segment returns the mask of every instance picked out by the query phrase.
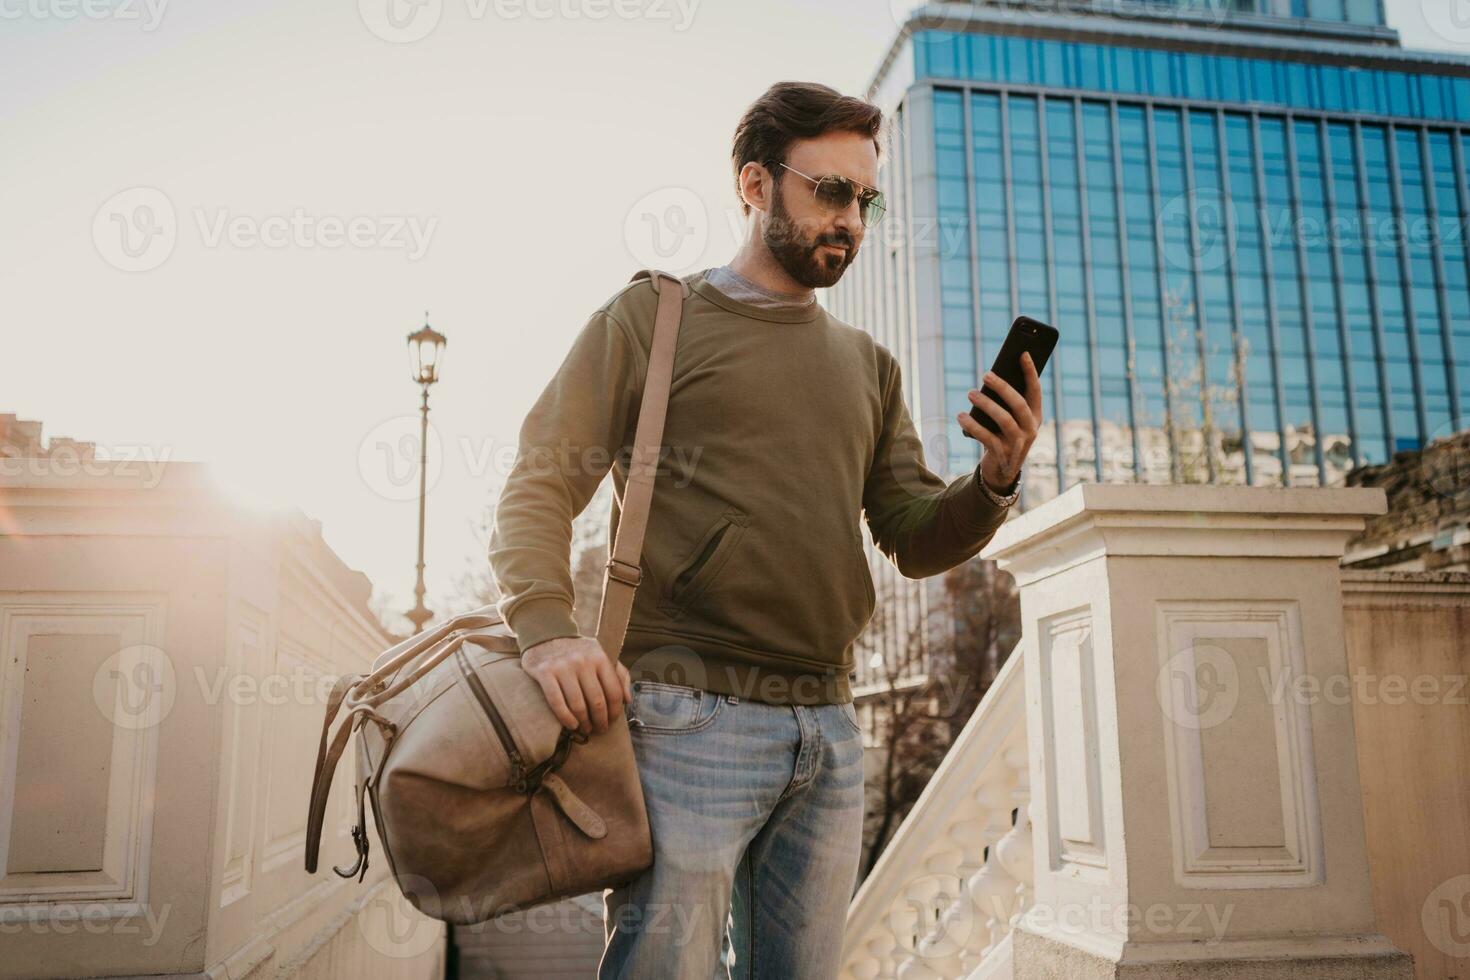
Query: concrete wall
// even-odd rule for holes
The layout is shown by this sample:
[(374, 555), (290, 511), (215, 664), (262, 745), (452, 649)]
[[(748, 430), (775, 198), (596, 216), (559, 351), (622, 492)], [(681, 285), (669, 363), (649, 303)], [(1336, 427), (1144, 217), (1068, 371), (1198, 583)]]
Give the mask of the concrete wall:
[(1470, 682), (1470, 573), (1343, 572), (1345, 620), (1374, 905), (1380, 929), (1398, 947), (1413, 954), (1418, 980), (1470, 977)]
[(313, 877), (302, 868), (307, 804), (326, 688), (337, 674), (363, 671), (391, 642), (366, 611), (371, 583), (341, 562), (321, 541), (319, 525), (295, 511), (272, 514), (244, 511), (221, 496), (200, 464), (89, 463), (60, 472), (40, 461), (6, 460), (0, 470), (0, 931), (0, 977), (187, 976), (435, 977), (442, 971), (444, 926), (416, 915), (395, 925), (397, 894), (377, 849), (365, 883), (339, 879), (329, 866), (352, 861), (348, 833), (354, 813), (351, 766), (343, 765), (329, 804), (321, 871)]

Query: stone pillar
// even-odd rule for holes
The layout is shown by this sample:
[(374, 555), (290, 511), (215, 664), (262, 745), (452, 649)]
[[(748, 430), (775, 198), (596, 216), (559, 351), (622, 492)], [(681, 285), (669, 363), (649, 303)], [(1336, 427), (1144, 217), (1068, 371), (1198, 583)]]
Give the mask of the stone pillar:
[(356, 816), (351, 762), (344, 760), (329, 797), (320, 871), (309, 876), (303, 866), (307, 807), (327, 691), (338, 674), (363, 672), (391, 642), (368, 609), (371, 582), (328, 549), (318, 524), (297, 511), (257, 512), (232, 504), (202, 464), (83, 459), (70, 466), (44, 459), (0, 459), (0, 978), (127, 977), (437, 980), (444, 972), (445, 926), (412, 910), (389, 874), (376, 838), (365, 880), (343, 880), (330, 869), (354, 858), (348, 831)]
[(1020, 588), (1035, 849), (1035, 903), (1014, 934), (1016, 978), (1412, 978), (1411, 960), (1377, 933), (1372, 905), (1351, 700), (1320, 693), (1347, 682), (1339, 560), (1346, 540), (1386, 506), (1382, 489), (1081, 485), (1005, 524), (983, 554), (1014, 575)]

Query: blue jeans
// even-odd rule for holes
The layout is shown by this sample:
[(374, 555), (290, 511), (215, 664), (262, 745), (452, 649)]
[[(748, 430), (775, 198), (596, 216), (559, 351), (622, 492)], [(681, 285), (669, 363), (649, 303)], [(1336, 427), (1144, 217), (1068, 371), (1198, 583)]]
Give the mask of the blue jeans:
[(760, 702), (674, 684), (639, 681), (626, 711), (649, 818), (654, 864), (627, 885), (604, 891), (606, 945), (598, 968), (598, 980), (702, 980), (706, 978), (768, 980), (834, 980), (839, 969), (847, 911), (856, 886), (864, 814), (863, 744), (852, 703), (796, 706)]

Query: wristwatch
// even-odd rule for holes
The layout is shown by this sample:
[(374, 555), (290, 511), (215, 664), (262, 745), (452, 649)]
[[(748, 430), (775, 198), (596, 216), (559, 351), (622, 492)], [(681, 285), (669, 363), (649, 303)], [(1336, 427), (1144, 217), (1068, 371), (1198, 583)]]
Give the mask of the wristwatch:
[(1014, 504), (1019, 498), (1019, 487), (1021, 471), (1017, 473), (1015, 480), (1006, 488), (1007, 492), (1003, 494), (998, 493), (990, 488), (983, 475), (977, 468), (976, 477), (981, 487), (982, 491), (989, 500), (1000, 507), (1008, 507)]

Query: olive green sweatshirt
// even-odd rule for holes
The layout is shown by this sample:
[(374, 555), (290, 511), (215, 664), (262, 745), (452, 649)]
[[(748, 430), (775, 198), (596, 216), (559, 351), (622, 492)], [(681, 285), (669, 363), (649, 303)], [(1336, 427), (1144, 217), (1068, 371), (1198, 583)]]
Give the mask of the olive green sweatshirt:
[[(815, 704), (850, 701), (855, 641), (874, 614), (875, 595), (861, 528), (864, 518), (877, 548), (909, 579), (932, 576), (975, 556), (1007, 516), (981, 493), (979, 468), (949, 483), (926, 467), (922, 445), (903, 398), (899, 365), (887, 348), (813, 303), (808, 309), (771, 309), (740, 302), (718, 291), (700, 272), (683, 277), (693, 291), (685, 301), (662, 445), (634, 605), (620, 659), (635, 679), (660, 680), (772, 703)], [(571, 526), (610, 469), (615, 483), (611, 525), (615, 535), (652, 339), (657, 294), (646, 278), (626, 285), (590, 316), (523, 422), (515, 464), (500, 495), (488, 551), (504, 617), (523, 650), (548, 639), (580, 635), (572, 613)]]

